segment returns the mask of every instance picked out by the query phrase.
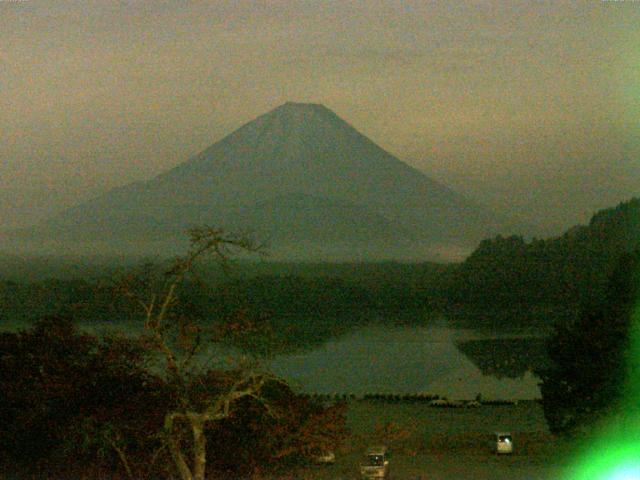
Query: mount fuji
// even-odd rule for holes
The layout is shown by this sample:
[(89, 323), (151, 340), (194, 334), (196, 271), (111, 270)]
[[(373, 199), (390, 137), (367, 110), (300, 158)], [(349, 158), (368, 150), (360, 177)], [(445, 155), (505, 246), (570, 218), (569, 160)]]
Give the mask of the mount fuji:
[(145, 182), (131, 183), (67, 210), (34, 228), (22, 232), (18, 235), (64, 251), (112, 251), (146, 253), (181, 251), (184, 247), (184, 230), (191, 226), (207, 224), (234, 230), (248, 230), (268, 244), (270, 253), (277, 259), (308, 260), (421, 260), (446, 258), (472, 249), (479, 240), (495, 233), (501, 228), (499, 219), (490, 212), (386, 152), (323, 105), (288, 102), (246, 124), (183, 163)]

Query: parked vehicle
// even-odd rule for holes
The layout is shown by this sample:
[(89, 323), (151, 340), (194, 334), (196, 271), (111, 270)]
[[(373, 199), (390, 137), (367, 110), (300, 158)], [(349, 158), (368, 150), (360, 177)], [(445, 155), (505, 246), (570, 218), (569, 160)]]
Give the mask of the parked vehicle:
[(360, 466), (361, 475), (363, 480), (376, 479), (389, 479), (389, 457), (387, 446), (376, 446), (368, 448), (364, 458)]
[(499, 432), (495, 434), (495, 452), (498, 454), (512, 454), (514, 449), (513, 440), (511, 434), (507, 432)]

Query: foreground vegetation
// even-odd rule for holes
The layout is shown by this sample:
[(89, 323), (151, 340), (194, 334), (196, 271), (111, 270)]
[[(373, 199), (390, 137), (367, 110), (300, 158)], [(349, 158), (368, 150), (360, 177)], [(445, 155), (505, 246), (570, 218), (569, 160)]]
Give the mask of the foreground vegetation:
[(194, 362), (206, 341), (244, 336), (260, 326), (240, 315), (232, 322), (220, 322), (216, 317), (201, 318), (180, 299), (180, 288), (191, 274), (196, 261), (208, 254), (224, 268), (235, 251), (254, 251), (252, 240), (209, 227), (191, 230), (191, 249), (163, 270), (149, 268), (123, 276), (116, 289), (140, 309), (145, 328), (141, 335), (99, 338), (78, 331), (69, 317), (44, 317), (30, 330), (0, 335), (0, 426), (0, 465), (14, 473), (53, 478), (68, 476), (90, 477), (167, 478), (194, 480), (226, 475), (237, 478), (334, 449), (344, 436), (342, 411), (339, 407), (327, 407), (293, 393), (286, 383), (262, 368), (254, 358), (241, 354), (227, 361), (226, 368), (216, 370)]
[[(640, 222), (640, 201), (635, 200), (595, 215), (590, 225), (572, 230), (558, 239), (526, 241), (518, 236), (484, 241), (466, 261), (459, 265), (409, 264), (288, 264), (242, 263), (231, 278), (221, 276), (210, 262), (196, 269), (192, 261), (212, 246), (205, 230), (195, 237), (195, 250), (177, 262), (114, 266), (107, 262), (64, 273), (66, 262), (47, 266), (36, 260), (34, 269), (19, 259), (5, 259), (0, 284), (0, 323), (19, 326), (21, 331), (0, 333), (0, 464), (4, 470), (26, 476), (96, 478), (191, 478), (276, 475), (340, 445), (346, 438), (344, 405), (328, 405), (292, 391), (283, 381), (258, 368), (260, 358), (313, 347), (385, 312), (400, 322), (424, 321), (416, 312), (443, 313), (459, 325), (492, 329), (525, 328), (555, 330), (550, 350), (552, 363), (536, 367), (543, 379), (543, 410), (553, 432), (571, 434), (618, 407), (626, 392), (624, 378), (637, 367), (624, 363), (638, 283), (633, 274), (640, 266)], [(224, 370), (188, 368), (206, 334), (235, 346), (252, 358)], [(143, 336), (99, 337), (78, 331), (74, 325), (129, 322), (143, 318)], [(350, 438), (351, 443), (366, 443), (371, 438), (395, 443), (411, 435), (391, 421), (376, 426), (371, 436)], [(226, 247), (252, 248), (240, 238), (215, 237)], [(468, 355), (479, 356), (482, 345), (472, 342), (462, 346)], [(403, 447), (409, 456), (430, 451), (425, 445)], [(163, 368), (149, 366), (161, 355)], [(484, 370), (496, 370), (489, 358)], [(217, 259), (226, 264), (227, 250)], [(376, 422), (385, 414), (370, 413)]]
[[(38, 322), (34, 328), (25, 332), (0, 334), (0, 390), (4, 393), (0, 398), (0, 471), (33, 478), (179, 478), (172, 455), (171, 442), (179, 442), (184, 453), (195, 447), (188, 421), (177, 421), (170, 432), (165, 426), (167, 412), (180, 412), (188, 401), (188, 409), (206, 408), (213, 399), (228, 398), (229, 393), (240, 392), (244, 372), (208, 370), (191, 376), (188, 383), (179, 383), (175, 377), (166, 377), (151, 373), (143, 344), (122, 338), (98, 338), (78, 332), (68, 319), (50, 317)], [(283, 382), (272, 379), (264, 382), (258, 395), (238, 396), (228, 415), (203, 431), (209, 451), (216, 453), (209, 457), (206, 465), (207, 477), (239, 478), (261, 471), (273, 472), (308, 458), (313, 453), (337, 446), (344, 435), (344, 406), (328, 407), (295, 393)]]

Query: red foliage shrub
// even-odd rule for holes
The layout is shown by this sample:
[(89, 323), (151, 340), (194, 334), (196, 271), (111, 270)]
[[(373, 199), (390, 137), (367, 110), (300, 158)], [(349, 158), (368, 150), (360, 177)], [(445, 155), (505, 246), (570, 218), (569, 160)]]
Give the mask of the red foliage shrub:
[[(186, 391), (176, 391), (179, 387), (147, 369), (144, 346), (133, 340), (122, 338), (99, 338), (79, 332), (68, 318), (47, 317), (25, 332), (0, 333), (0, 470), (20, 472), (26, 477), (50, 478), (171, 478), (175, 474), (163, 434), (164, 415), (178, 407), (178, 399), (188, 398), (193, 406), (203, 405), (225, 390), (233, 382), (234, 372), (211, 371), (192, 377)], [(339, 406), (328, 408), (296, 394), (283, 382), (273, 381), (265, 386), (262, 394), (270, 406), (251, 398), (242, 399), (234, 406), (231, 416), (225, 420), (207, 425), (208, 470), (212, 476), (226, 473), (233, 478), (241, 478), (257, 471), (268, 471), (308, 457), (313, 453), (334, 448), (344, 436), (344, 408)], [(189, 435), (184, 434), (184, 447), (189, 449)]]

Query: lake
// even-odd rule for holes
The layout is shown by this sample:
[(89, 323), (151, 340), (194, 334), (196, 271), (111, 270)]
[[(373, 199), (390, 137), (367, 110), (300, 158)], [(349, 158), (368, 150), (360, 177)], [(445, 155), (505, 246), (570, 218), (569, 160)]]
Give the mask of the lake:
[(490, 335), (466, 329), (457, 329), (444, 326), (390, 326), (375, 324), (358, 328), (338, 338), (331, 339), (315, 349), (301, 353), (276, 356), (269, 364), (274, 373), (287, 379), (293, 386), (310, 393), (343, 393), (361, 395), (372, 393), (410, 394), (421, 393), (433, 393), (453, 399), (474, 399), (478, 393), (485, 399), (531, 399), (540, 398), (539, 381), (530, 371), (522, 369), (514, 374), (483, 373), (481, 366), (472, 361), (473, 355), (463, 353), (463, 345), (473, 345), (475, 350), (484, 354), (479, 357), (492, 359), (495, 366), (504, 363), (506, 368), (512, 363), (509, 346), (514, 340), (519, 346), (518, 355), (529, 341), (539, 349), (542, 341), (539, 337)]
[[(267, 363), (275, 374), (284, 378), (297, 390), (309, 393), (330, 394), (409, 394), (424, 393), (435, 394), (453, 399), (473, 399), (479, 394), (485, 399), (515, 399), (520, 400), (540, 398), (539, 380), (531, 371), (534, 366), (539, 366), (544, 355), (544, 339), (535, 335), (499, 334), (448, 326), (443, 320), (426, 326), (402, 325), (378, 319), (374, 322), (353, 328), (343, 335), (326, 339), (301, 352), (277, 355)], [(138, 322), (116, 324), (82, 324), (81, 329), (94, 334), (120, 331), (130, 335), (142, 334), (142, 324)], [(224, 358), (230, 350), (212, 346), (200, 356), (200, 365), (205, 368), (221, 366), (212, 359)], [(3, 330), (18, 330), (26, 325), (4, 325)]]

